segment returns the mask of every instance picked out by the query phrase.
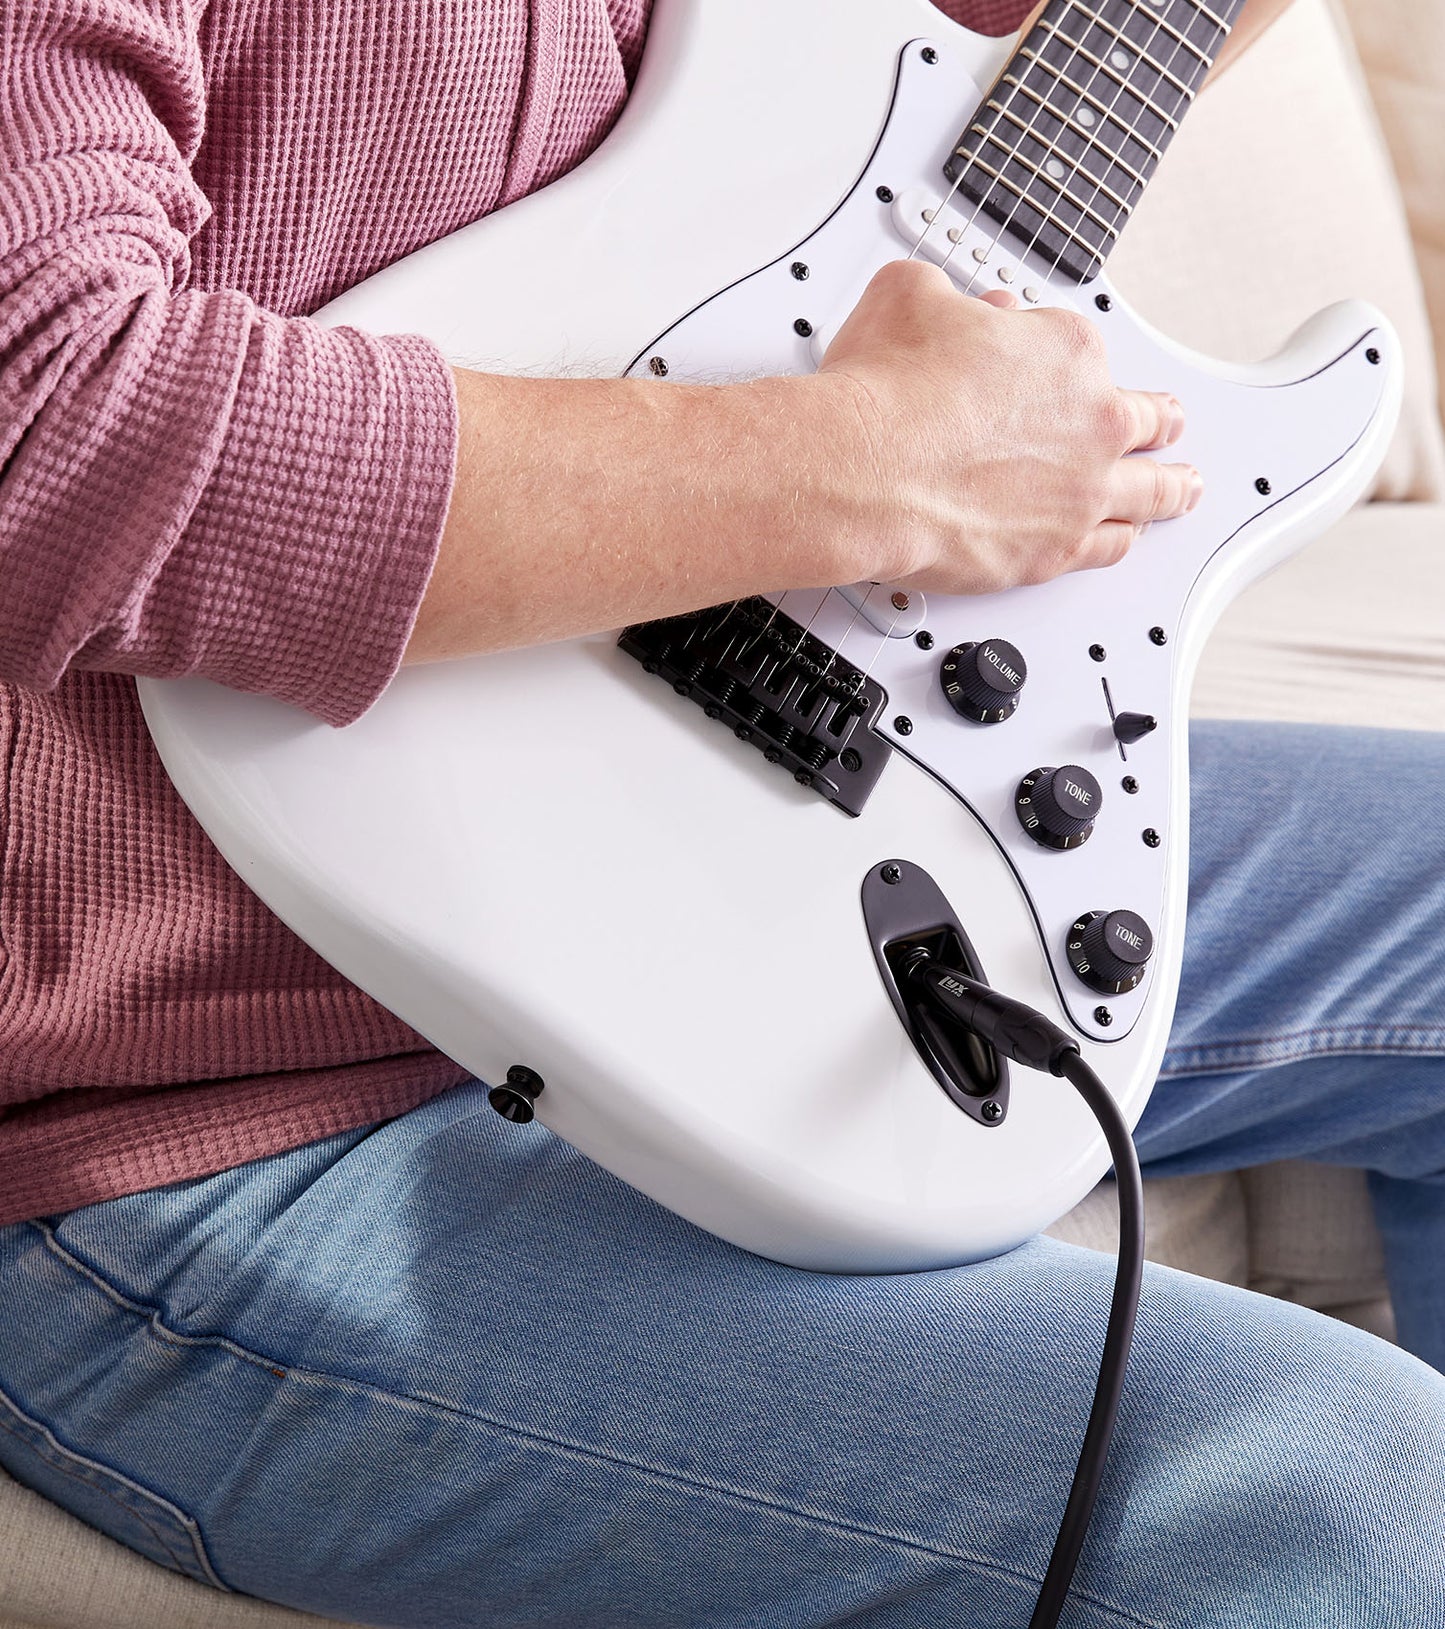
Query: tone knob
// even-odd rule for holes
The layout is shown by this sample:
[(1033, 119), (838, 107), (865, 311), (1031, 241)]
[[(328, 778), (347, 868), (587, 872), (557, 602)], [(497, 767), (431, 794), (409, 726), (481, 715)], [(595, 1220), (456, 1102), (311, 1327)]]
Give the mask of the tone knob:
[(1038, 843), (1057, 849), (1069, 849), (1081, 845), (1090, 835), (1102, 801), (1102, 792), (1096, 777), (1077, 764), (1036, 769), (1022, 780), (1016, 794), (1016, 812), (1025, 832)]
[(960, 715), (980, 723), (994, 724), (1008, 719), (1018, 706), (1019, 696), (1027, 677), (1027, 667), (1020, 652), (1007, 641), (991, 639), (957, 645), (944, 656), (940, 672), (944, 693), (950, 704)]
[(1120, 909), (1109, 912), (1089, 912), (1073, 923), (1068, 934), (1067, 953), (1070, 964), (1081, 981), (1097, 994), (1118, 995), (1133, 990), (1141, 982), (1153, 949), (1152, 932), (1143, 918), (1132, 911)]

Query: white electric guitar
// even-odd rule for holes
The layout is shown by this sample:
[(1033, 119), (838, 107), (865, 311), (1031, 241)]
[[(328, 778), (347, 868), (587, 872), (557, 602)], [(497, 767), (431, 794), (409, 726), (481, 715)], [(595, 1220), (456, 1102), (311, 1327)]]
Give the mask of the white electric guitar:
[(1103, 263), (1222, 41), (1239, 0), (1053, 0), (1022, 46), (964, 32), (922, 0), (656, 0), (641, 76), (619, 124), (594, 156), (555, 185), (388, 268), (326, 309), (325, 322), (429, 334), (456, 361), (500, 371), (705, 379), (811, 370), (874, 270), (913, 252), (945, 267), (964, 292), (1010, 287), (1026, 305), (1070, 307), (1098, 322), (1119, 384), (1177, 394), (1190, 416), (1178, 453), (1207, 476), (1198, 510), (1148, 532), (1120, 566), (979, 599), (908, 595), (887, 585), (809, 588), (633, 630), (403, 672), (366, 717), (338, 732), (287, 706), (199, 681), (140, 684), (147, 719), (169, 773), (226, 858), (275, 912), (349, 978), (486, 1081), (503, 1113), (530, 1115), (666, 1206), (746, 1248), (808, 1268), (891, 1271), (958, 1263), (1008, 1249), (1073, 1206), (1108, 1165), (1102, 1134), (1067, 1086), (1017, 1070), (930, 1019), (901, 969), (917, 945), (1041, 1010), (1074, 1035), (1132, 1124), (1142, 1112), (1167, 1040), (1180, 968), (1187, 882), (1187, 698), (1206, 632), (1233, 594), (1334, 521), (1364, 490), (1387, 446), (1402, 389), (1398, 342), (1377, 310), (1352, 302), (1323, 311), (1271, 362), (1226, 368), (1183, 350), (1136, 320), (1103, 276)]

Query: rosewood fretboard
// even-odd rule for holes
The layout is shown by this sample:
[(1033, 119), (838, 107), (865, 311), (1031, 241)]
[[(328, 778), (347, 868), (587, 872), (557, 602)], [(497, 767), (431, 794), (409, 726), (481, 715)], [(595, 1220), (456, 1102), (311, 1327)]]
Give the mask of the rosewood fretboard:
[(957, 143), (945, 173), (961, 195), (1072, 278), (1084, 282), (1099, 272), (1223, 43), (1242, 0), (1052, 0)]

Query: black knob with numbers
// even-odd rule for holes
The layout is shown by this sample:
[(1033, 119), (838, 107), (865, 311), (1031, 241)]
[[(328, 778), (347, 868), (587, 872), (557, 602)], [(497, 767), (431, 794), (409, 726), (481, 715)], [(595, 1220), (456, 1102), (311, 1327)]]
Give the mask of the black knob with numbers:
[(1102, 800), (1102, 790), (1098, 781), (1089, 771), (1077, 765), (1038, 768), (1022, 779), (1016, 794), (1015, 805), (1019, 820), (1028, 836), (1041, 845), (1062, 850), (1078, 847), (1090, 837)]
[(983, 724), (997, 724), (1012, 716), (1027, 678), (1027, 668), (1021, 653), (1008, 641), (990, 639), (956, 645), (942, 659), (940, 678), (946, 699), (961, 716)]
[(1145, 920), (1135, 912), (1119, 909), (1109, 912), (1090, 912), (1083, 915), (1070, 926), (1066, 947), (1069, 964), (1082, 982), (1097, 993), (1116, 996), (1134, 990), (1142, 980), (1154, 948), (1152, 932)]

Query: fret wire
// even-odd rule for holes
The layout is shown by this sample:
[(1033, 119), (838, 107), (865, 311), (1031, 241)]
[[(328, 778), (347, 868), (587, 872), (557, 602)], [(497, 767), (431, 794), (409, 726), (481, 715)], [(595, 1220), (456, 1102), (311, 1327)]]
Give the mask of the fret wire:
[[(1059, 111), (1045, 101), (1039, 104), (1066, 129), (1072, 132), (1091, 150), (1102, 155), (1107, 165), (1121, 169), (1142, 188), (1147, 185), (1147, 177), (1094, 139), (1087, 131), (1062, 115)], [(1052, 142), (1044, 141), (1032, 121), (1026, 121), (996, 99), (991, 97), (984, 107), (992, 109), (1018, 126), (1027, 135), (1032, 135), (1052, 153), (1061, 159), (1074, 163), (1072, 156)], [(1081, 173), (1094, 179), (1079, 159), (1076, 166)], [(975, 124), (974, 129), (982, 128)]]
[[(1049, 210), (1042, 201), (1032, 197), (1004, 174), (994, 168), (976, 154), (969, 154), (970, 162), (1035, 210), (1046, 220), (1051, 221), (1067, 237), (1092, 257), (1099, 258), (1099, 250), (1090, 245)], [(1118, 230), (1110, 226), (1099, 217), (1092, 216), (1109, 236), (1117, 238)], [(1091, 213), (1075, 203), (1074, 207), (1079, 208), (1082, 215)]]
[(1195, 94), (1194, 88), (1181, 80), (1169, 70), (1159, 64), (1133, 39), (1082, 4), (1082, 0), (1065, 0), (1068, 6), (1090, 18), (1092, 22), (1136, 54), (1138, 58), (1163, 79), (1169, 81), (1186, 99), (1193, 101)]
[[(1163, 14), (1152, 17), (1157, 30), (1169, 34), (1178, 44), (1183, 46), (1199, 59), (1206, 71), (1213, 66), (1213, 58), (1171, 23)], [(1170, 0), (1163, 0), (1167, 5)]]
[[(1115, 110), (1092, 95), (1042, 58), (1034, 57), (1035, 61), (1049, 70), (1055, 79), (1082, 101), (1097, 109), (1102, 116), (1147, 149), (1156, 164), (1162, 159), (1162, 150), (1150, 141)], [(1057, 112), (1048, 101), (1023, 80), (1007, 72), (1001, 78), (1001, 82), (1007, 83), (1051, 112)], [(1026, 51), (1020, 54), (1034, 55)]]
[[(1194, 6), (1196, 11), (1213, 23), (1227, 36), (1232, 31), (1233, 24), (1218, 15), (1202, 0), (1187, 0)], [(1165, 0), (1166, 5), (1169, 0)]]
[[(976, 124), (970, 127), (1009, 155), (1010, 159), (1025, 165), (1031, 172), (1056, 190), (1084, 213), (1090, 215), (1103, 226), (1107, 223), (1073, 195), (1065, 184), (1042, 169), (1023, 154), (1019, 147), (1009, 147), (993, 133)], [(1126, 213), (1131, 212), (1133, 205), (1121, 198), (1103, 182), (1081, 169), (1074, 173), (1083, 174), (1086, 180), (1095, 183), (1096, 189)]]
[[(1037, 247), (1058, 271), (1085, 284), (1099, 271), (1143, 190), (1206, 74), (1242, 0), (1170, 0), (1053, 0), (1014, 55), (945, 166), (956, 191), (962, 186), (1002, 229), (1029, 238), (1023, 253)], [(1110, 151), (1111, 144), (1132, 155), (1130, 140), (1139, 145), (1138, 167)], [(1177, 96), (1174, 109), (1167, 112), (1160, 92), (1167, 87)], [(1032, 191), (1041, 181), (1054, 196), (1050, 204)], [(1032, 135), (1042, 156), (1026, 156), (1025, 149)], [(1062, 182), (1042, 167), (1046, 162), (1056, 171), (1065, 163)], [(1115, 210), (1113, 224), (1090, 204)], [(1126, 51), (1124, 72), (1108, 60)], [(1087, 167), (1091, 152), (1099, 154), (1098, 174)], [(1140, 131), (1160, 121), (1155, 141)], [(1071, 227), (1056, 212), (1059, 208), (1075, 214)], [(1097, 26), (1104, 42), (1090, 41), (1089, 27)], [(992, 146), (1002, 169), (982, 156)], [(969, 134), (978, 137), (977, 152), (965, 146)], [(1072, 188), (1093, 191), (1089, 205)], [(1073, 12), (1085, 24), (1075, 39)], [(1061, 66), (1045, 55), (1053, 45)], [(1020, 103), (1026, 98), (1033, 110), (1026, 117)]]
[[(1041, 19), (1037, 26), (1049, 34), (1077, 55), (1082, 57), (1133, 96), (1163, 121), (1172, 132), (1178, 129), (1178, 121), (1167, 114), (1151, 99), (1117, 70), (1045, 19)], [(1034, 55), (1036, 60), (1043, 60), (1026, 49), (1024, 54)]]

